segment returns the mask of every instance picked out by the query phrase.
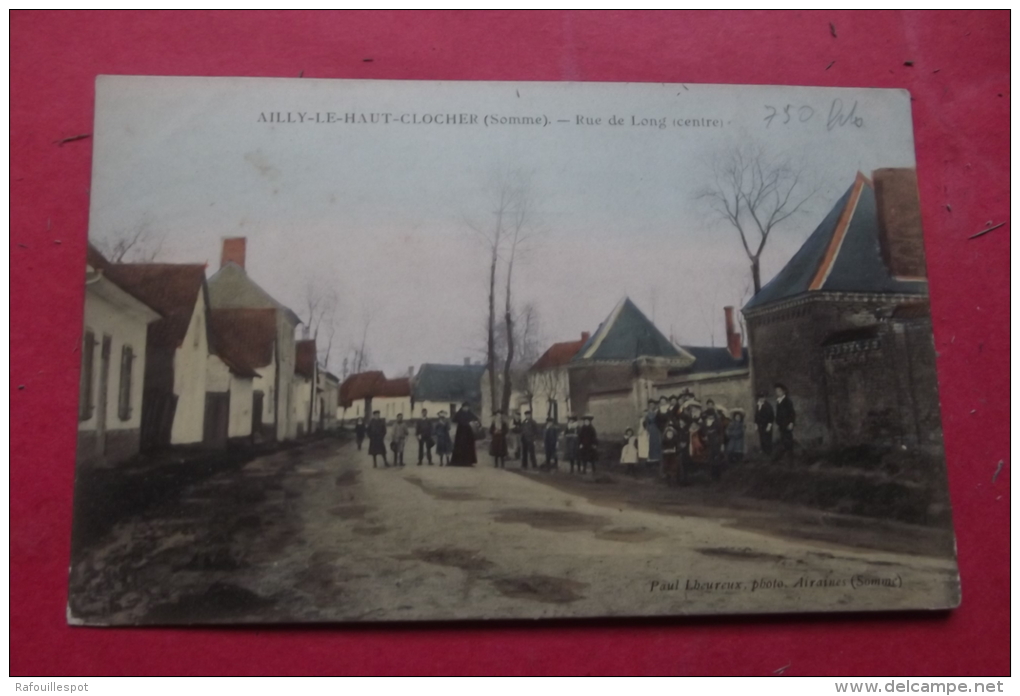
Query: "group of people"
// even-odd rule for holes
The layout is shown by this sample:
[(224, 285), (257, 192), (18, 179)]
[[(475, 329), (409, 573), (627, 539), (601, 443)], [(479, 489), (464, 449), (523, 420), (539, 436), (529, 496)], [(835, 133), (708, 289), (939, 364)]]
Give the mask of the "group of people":
[(490, 429), (490, 453), (497, 468), (505, 468), (506, 461), (510, 454), (510, 443), (512, 438), (520, 457), (522, 469), (539, 468), (537, 453), (538, 442), (543, 444), (545, 469), (558, 469), (561, 435), (563, 443), (563, 457), (569, 464), (571, 473), (576, 472), (587, 473), (589, 466), (594, 474), (598, 457), (598, 434), (593, 424), (594, 416), (584, 415), (580, 420), (575, 416), (569, 416), (562, 431), (554, 417), (548, 417), (544, 426), (540, 426), (533, 418), (532, 411), (526, 410), (522, 419), (515, 418), (511, 424), (500, 411), (495, 411)]
[[(427, 409), (422, 409), (420, 417), (415, 423), (413, 433), (418, 444), (417, 465), (433, 465), (433, 450), (440, 466), (473, 466), (477, 461), (475, 446), (476, 432), (479, 426), (477, 417), (471, 412), (469, 404), (465, 402), (451, 420), (446, 411), (440, 411), (435, 419), (429, 417)], [(402, 414), (398, 414), (392, 428), (388, 428), (386, 421), (377, 409), (366, 424), (362, 418), (358, 418), (355, 424), (355, 437), (357, 448), (361, 450), (365, 439), (368, 439), (368, 453), (372, 458), (373, 468), (377, 468), (380, 456), (384, 467), (390, 467), (386, 442), (387, 433), (389, 437), (389, 452), (393, 458), (393, 466), (401, 467), (405, 466), (405, 448), (412, 431)]]
[[(709, 399), (703, 405), (688, 394), (649, 399), (647, 412), (640, 418), (637, 435), (632, 427), (626, 430), (621, 448), (620, 463), (628, 474), (636, 475), (639, 465), (659, 466), (669, 486), (685, 485), (694, 467), (706, 467), (714, 481), (719, 479), (727, 465), (741, 463), (745, 454), (745, 410), (736, 407), (728, 412)], [(571, 472), (596, 472), (599, 442), (592, 415), (570, 416), (562, 429), (552, 416), (540, 427), (529, 410), (511, 422), (500, 410), (495, 412), (489, 428), (489, 453), (496, 468), (505, 468), (513, 446), (523, 469), (540, 468), (537, 453), (541, 442), (545, 469), (559, 469), (561, 438), (563, 455)], [(442, 410), (434, 420), (424, 408), (414, 425), (413, 434), (418, 443), (417, 466), (432, 465), (434, 452), (440, 466), (474, 466), (477, 462), (476, 441), (484, 436), (479, 421), (466, 401), (451, 418)], [(764, 392), (757, 394), (754, 422), (763, 454), (778, 459), (793, 453), (796, 413), (784, 384), (775, 384), (775, 407)], [(380, 456), (384, 467), (390, 467), (389, 453), (395, 466), (404, 467), (406, 445), (413, 432), (400, 413), (391, 429), (377, 409), (366, 424), (360, 417), (354, 426), (358, 450), (368, 438), (368, 452), (376, 468)], [(774, 448), (776, 431), (779, 435), (779, 449)]]
[[(636, 475), (639, 464), (660, 465), (662, 475), (670, 486), (685, 485), (694, 467), (706, 467), (713, 480), (718, 480), (727, 466), (740, 463), (745, 455), (745, 411), (738, 407), (728, 412), (709, 399), (703, 404), (688, 395), (674, 395), (648, 401), (648, 410), (640, 420), (637, 434), (629, 427), (625, 433), (620, 462), (628, 473)], [(754, 423), (763, 454), (773, 456), (774, 433), (778, 430), (780, 446), (774, 455), (776, 459), (792, 453), (795, 412), (785, 384), (775, 384), (776, 406), (771, 406), (765, 393), (758, 393)]]

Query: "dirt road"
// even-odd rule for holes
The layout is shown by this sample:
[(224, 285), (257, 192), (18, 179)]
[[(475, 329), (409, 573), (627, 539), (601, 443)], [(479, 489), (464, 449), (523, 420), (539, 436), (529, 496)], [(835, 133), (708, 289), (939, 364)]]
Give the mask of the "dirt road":
[(121, 623), (392, 620), (562, 617), (927, 608), (953, 605), (959, 588), (954, 564), (950, 558), (868, 550), (735, 528), (728, 519), (683, 514), (683, 508), (662, 512), (601, 497), (594, 502), (568, 486), (483, 465), (469, 469), (414, 466), (373, 469), (369, 458), (349, 444), (321, 441), (252, 461), (239, 472), (222, 473), (188, 489), (180, 499), (121, 524), (72, 569), (72, 622)]

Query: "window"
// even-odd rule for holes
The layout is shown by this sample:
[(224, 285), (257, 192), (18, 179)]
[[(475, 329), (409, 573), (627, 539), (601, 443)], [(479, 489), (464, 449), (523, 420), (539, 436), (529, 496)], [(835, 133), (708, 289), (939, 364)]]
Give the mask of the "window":
[(79, 401), (79, 421), (87, 421), (93, 416), (93, 378), (94, 348), (96, 344), (94, 333), (90, 330), (85, 330), (82, 347), (82, 363)]
[(120, 420), (125, 421), (130, 420), (132, 412), (131, 396), (132, 384), (132, 371), (134, 359), (133, 350), (130, 346), (126, 345), (122, 347), (121, 355), (119, 389), (118, 402), (118, 415)]

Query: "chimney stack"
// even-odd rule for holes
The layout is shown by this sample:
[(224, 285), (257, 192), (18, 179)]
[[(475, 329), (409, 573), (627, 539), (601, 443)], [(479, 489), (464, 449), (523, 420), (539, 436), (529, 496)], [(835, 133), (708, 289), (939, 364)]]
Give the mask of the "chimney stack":
[(583, 343), (587, 342), (590, 338), (590, 332), (586, 331), (583, 331), (581, 335), (581, 339), (582, 343)]
[(408, 369), (408, 378), (413, 378), (414, 376), (414, 366), (409, 366)]
[(742, 336), (736, 329), (734, 306), (724, 306), (726, 333), (726, 343), (727, 349), (731, 356), (736, 360), (740, 360), (743, 355)]
[(245, 269), (246, 241), (246, 237), (234, 237), (232, 238), (224, 238), (222, 245), (221, 264), (220, 269), (229, 263), (237, 264), (241, 269)]
[(889, 271), (894, 277), (922, 279), (926, 277), (921, 219), (916, 170), (912, 168), (882, 168), (874, 171), (872, 175), (875, 194), (879, 231), (879, 241), (883, 259)]
[(471, 361), (470, 357), (465, 357), (463, 362), (464, 366), (469, 366), (471, 365)]

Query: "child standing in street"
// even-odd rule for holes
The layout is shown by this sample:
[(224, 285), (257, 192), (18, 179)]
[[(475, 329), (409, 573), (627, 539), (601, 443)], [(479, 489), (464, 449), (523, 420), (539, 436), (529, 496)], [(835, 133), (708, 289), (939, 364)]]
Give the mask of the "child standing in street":
[(635, 436), (632, 428), (627, 428), (625, 432), (623, 446), (621, 450), (621, 457), (620, 462), (624, 467), (627, 474), (632, 476), (636, 476), (638, 459), (638, 438)]

